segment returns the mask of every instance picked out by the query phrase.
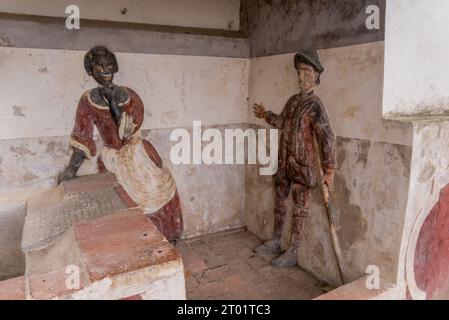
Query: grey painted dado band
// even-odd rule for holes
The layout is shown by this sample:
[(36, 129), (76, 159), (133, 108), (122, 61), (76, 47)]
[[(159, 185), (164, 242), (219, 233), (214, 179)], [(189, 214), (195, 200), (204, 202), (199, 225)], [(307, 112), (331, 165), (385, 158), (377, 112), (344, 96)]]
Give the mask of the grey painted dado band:
[(234, 31), (202, 29), (196, 28), (166, 27), (132, 23), (96, 21), (92, 20), (81, 20), (81, 30), (66, 30), (65, 25), (65, 19), (56, 17), (43, 17), (0, 13), (0, 46), (9, 47), (73, 50), (87, 51), (95, 45), (102, 44), (116, 52), (208, 56), (240, 58), (246, 58), (250, 57), (249, 39), (245, 38), (242, 33)]

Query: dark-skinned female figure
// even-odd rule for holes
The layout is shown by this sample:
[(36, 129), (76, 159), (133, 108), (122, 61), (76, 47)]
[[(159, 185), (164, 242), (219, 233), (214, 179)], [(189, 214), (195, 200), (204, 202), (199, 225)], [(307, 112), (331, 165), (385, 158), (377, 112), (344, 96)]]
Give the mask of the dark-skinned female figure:
[(105, 47), (97, 46), (86, 53), (84, 60), (84, 66), (88, 74), (94, 78), (98, 86), (84, 93), (80, 99), (76, 115), (75, 125), (71, 135), (71, 145), (74, 150), (68, 166), (59, 176), (59, 182), (73, 179), (84, 160), (94, 157), (97, 153), (97, 149), (93, 136), (94, 126), (98, 129), (103, 145), (97, 159), (98, 167), (100, 172), (110, 171), (114, 174), (119, 182), (136, 204), (144, 210), (162, 234), (169, 240), (176, 240), (181, 237), (183, 229), (183, 220), (180, 202), (175, 182), (170, 172), (164, 165), (156, 150), (151, 143), (140, 136), (140, 129), (142, 125), (144, 116), (144, 105), (138, 94), (132, 88), (117, 85), (113, 82), (114, 74), (118, 72), (118, 63), (115, 55)]

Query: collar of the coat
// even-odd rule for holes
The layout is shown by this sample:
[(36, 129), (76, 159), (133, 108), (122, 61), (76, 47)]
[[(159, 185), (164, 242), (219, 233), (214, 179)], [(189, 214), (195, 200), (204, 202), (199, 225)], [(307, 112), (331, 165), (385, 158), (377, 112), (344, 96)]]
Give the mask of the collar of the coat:
[[(86, 92), (86, 95), (89, 103), (90, 104), (94, 107), (101, 110), (109, 110), (109, 106), (107, 104), (106, 106), (100, 105), (94, 102), (91, 98), (91, 92), (95, 89), (91, 89)], [(128, 94), (128, 99), (125, 101), (118, 104), (119, 107), (123, 107), (128, 105), (129, 104), (131, 100), (131, 96), (128, 89), (126, 87), (122, 87)], [(107, 103), (108, 103), (106, 99), (103, 96), (104, 101)]]
[(299, 93), (298, 96), (299, 100), (303, 101), (313, 96), (314, 95), (314, 91), (312, 89), (312, 91), (305, 93)]

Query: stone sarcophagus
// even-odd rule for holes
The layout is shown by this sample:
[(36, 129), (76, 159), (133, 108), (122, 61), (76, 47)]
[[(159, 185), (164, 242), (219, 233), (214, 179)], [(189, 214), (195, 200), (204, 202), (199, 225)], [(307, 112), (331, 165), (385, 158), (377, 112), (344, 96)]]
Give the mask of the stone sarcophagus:
[(182, 260), (176, 250), (157, 229), (151, 221), (129, 196), (110, 173), (86, 176), (65, 182), (55, 188), (28, 202), (22, 242), (22, 248), (26, 255), (26, 271), (25, 276), (0, 283), (0, 288), (5, 285), (5, 290), (0, 290), (1, 294), (11, 294), (0, 299), (185, 299), (185, 283)]

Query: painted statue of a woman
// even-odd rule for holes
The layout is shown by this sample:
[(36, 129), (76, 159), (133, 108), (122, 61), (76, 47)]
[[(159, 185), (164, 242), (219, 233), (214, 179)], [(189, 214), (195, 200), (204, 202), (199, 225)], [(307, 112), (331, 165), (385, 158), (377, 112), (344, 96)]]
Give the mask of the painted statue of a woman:
[(108, 171), (113, 173), (121, 185), (131, 197), (149, 216), (158, 229), (169, 240), (179, 239), (183, 230), (182, 212), (175, 182), (170, 172), (163, 164), (157, 152), (150, 142), (140, 137), (139, 130), (142, 125), (144, 116), (144, 105), (138, 94), (130, 88), (113, 84), (114, 74), (118, 72), (118, 64), (115, 55), (105, 47), (97, 46), (85, 54), (84, 65), (87, 73), (97, 81), (99, 87), (86, 91), (80, 99), (76, 115), (75, 125), (71, 135), (71, 144), (73, 152), (69, 165), (59, 176), (59, 182), (74, 178), (83, 161), (91, 158), (97, 154), (97, 148), (92, 136), (95, 125), (103, 142), (103, 146), (97, 159), (100, 172)]

